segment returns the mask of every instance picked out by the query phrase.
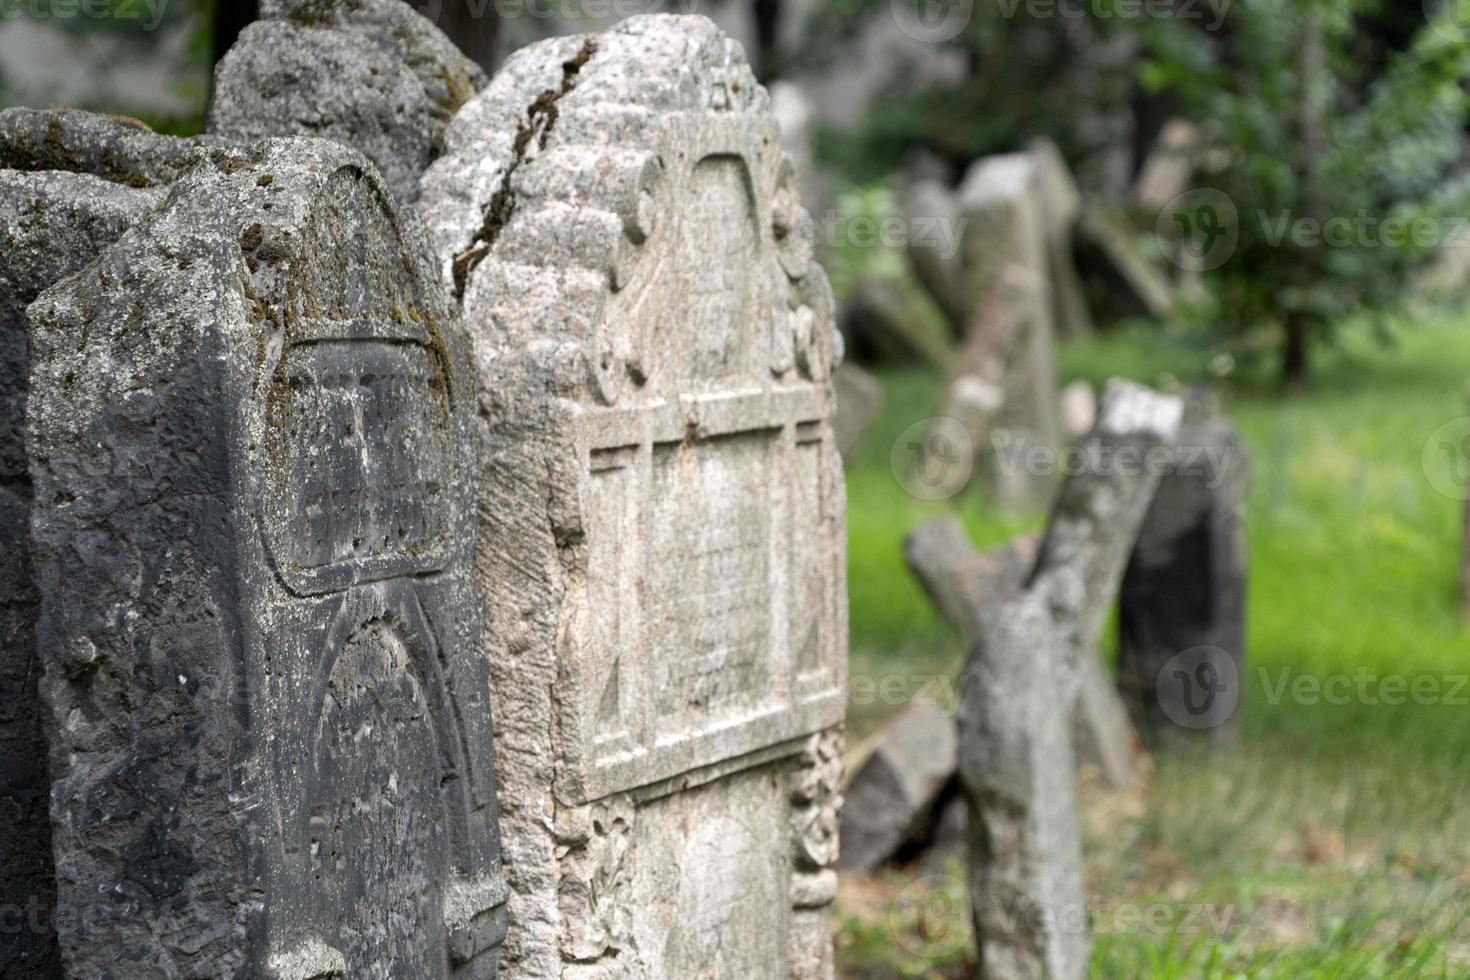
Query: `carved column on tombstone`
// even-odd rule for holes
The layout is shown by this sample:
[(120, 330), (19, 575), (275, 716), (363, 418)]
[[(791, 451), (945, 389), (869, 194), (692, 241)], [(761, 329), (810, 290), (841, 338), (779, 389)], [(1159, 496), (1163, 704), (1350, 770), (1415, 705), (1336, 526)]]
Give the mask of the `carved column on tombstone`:
[(704, 18), (638, 17), (595, 37), (554, 39), (522, 50), (449, 127), (446, 154), (425, 177), (421, 203), (477, 344), (486, 457), (481, 477), (479, 578), (499, 633), (492, 650), (512, 920), (506, 975), (521, 979), (822, 976), (830, 961), (828, 846), (845, 686), (846, 635), (842, 482), (832, 426), (832, 300), (766, 98), (736, 46)]

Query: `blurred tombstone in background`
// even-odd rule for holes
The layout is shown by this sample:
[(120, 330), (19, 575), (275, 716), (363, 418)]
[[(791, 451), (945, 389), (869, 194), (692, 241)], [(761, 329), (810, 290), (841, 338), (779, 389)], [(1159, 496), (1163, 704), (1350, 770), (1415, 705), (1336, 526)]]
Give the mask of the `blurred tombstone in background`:
[(1201, 152), (1202, 136), (1199, 127), (1186, 119), (1172, 118), (1164, 124), (1146, 158), (1134, 183), (1133, 198), (1135, 204), (1151, 212), (1160, 212), (1174, 199), (1190, 190)]
[[(958, 712), (960, 780), (970, 804), (970, 889), (980, 974), (992, 980), (1029, 980), (1042, 975), (1062, 980), (1080, 980), (1086, 973), (1089, 947), (1072, 744), (1081, 658), (1091, 656), (1158, 480), (1143, 467), (1094, 467), (1070, 476), (1059, 491), (1033, 570), (1020, 582), (1001, 581), (983, 611), (963, 678)], [(1083, 446), (1102, 460), (1123, 451), (1141, 454), (1175, 445), (1182, 409), (1178, 399), (1114, 379), (1102, 395), (1098, 424)]]
[(1188, 398), (1176, 456), (1160, 484), (1131, 555), (1120, 593), (1120, 687), (1142, 731), (1153, 741), (1173, 733), (1223, 738), (1231, 731), (1243, 685), (1244, 609), (1247, 573), (1244, 510), (1249, 481), (1249, 458), (1236, 428), (1220, 414), (1213, 396), (1196, 389)]
[(852, 778), (844, 792), (845, 804), (840, 825), (839, 869), (870, 876), (908, 844), (927, 837), (955, 776), (957, 761), (957, 738), (952, 708), (929, 701), (916, 701), (886, 726), (876, 746)]
[[(981, 159), (975, 163), (956, 195), (931, 182), (920, 183), (911, 197), (910, 213), (916, 227), (921, 219), (952, 229), (961, 247), (949, 256), (934, 242), (910, 236), (909, 262), (952, 324), (962, 324), (962, 347), (936, 414), (960, 421), (968, 434), (990, 490), (1004, 506), (1036, 505), (1048, 498), (1051, 472), (1027, 464), (1031, 449), (1058, 449), (1057, 397), (1055, 371), (1055, 313), (1052, 283), (1053, 254), (1048, 227), (1063, 225), (1066, 208), (1055, 188), (1063, 182), (1044, 176), (1042, 166), (1033, 154), (1012, 154)], [(1048, 183), (1058, 200), (1049, 211), (1045, 202)]]
[(882, 383), (877, 377), (854, 364), (845, 363), (838, 366), (832, 375), (836, 396), (836, 406), (833, 423), (838, 449), (846, 466), (864, 434), (881, 412), (885, 398)]

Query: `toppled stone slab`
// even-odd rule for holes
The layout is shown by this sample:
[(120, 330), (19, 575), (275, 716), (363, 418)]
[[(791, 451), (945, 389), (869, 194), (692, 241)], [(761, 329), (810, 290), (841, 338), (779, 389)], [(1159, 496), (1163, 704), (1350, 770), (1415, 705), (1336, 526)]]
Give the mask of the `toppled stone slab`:
[(943, 792), (954, 777), (957, 758), (955, 724), (951, 713), (932, 701), (915, 702), (887, 726), (879, 743), (845, 789), (845, 808), (841, 824), (840, 869), (871, 875), (916, 835), (926, 831)]
[(491, 648), (513, 923), (507, 967), (523, 978), (831, 977), (830, 909), (835, 883), (846, 651), (842, 477), (832, 429), (833, 302), (766, 97), (736, 46), (703, 17), (636, 17), (601, 35), (548, 41), (520, 51), (449, 127), (446, 153), (425, 177), (421, 205), (434, 233), (442, 271), (456, 283), (480, 368), (486, 456), (478, 480), (481, 525), (478, 575), (497, 628)]
[(453, 114), (489, 82), (481, 69), (462, 54), (435, 25), (401, 0), (269, 0), (261, 6), (262, 20), (250, 25), (217, 68), (209, 131), (240, 140), (292, 135), (327, 137), (356, 148), (376, 164), (402, 203), (417, 200), (419, 178), (443, 149), (444, 133)]
[(476, 388), (457, 312), (444, 296), (422, 233), (362, 156), (324, 140), (281, 140), (189, 169), (160, 206), (82, 270), (43, 293), (26, 312), (33, 366), (28, 422), (34, 494), (35, 567), (43, 598), (38, 636), (50, 756), (59, 933), (68, 975), (133, 980), (163, 976), (494, 978), (505, 921), (481, 605), (472, 582)]

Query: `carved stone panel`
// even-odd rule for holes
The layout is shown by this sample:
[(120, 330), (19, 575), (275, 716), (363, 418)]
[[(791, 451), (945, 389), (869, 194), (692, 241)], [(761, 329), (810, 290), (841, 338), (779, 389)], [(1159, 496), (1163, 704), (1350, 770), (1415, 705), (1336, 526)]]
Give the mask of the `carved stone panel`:
[(74, 976), (255, 975), (283, 980), (495, 977), (505, 922), (481, 602), (470, 578), (474, 520), (466, 490), (475, 454), (474, 385), (456, 311), (446, 301), (413, 218), (400, 212), (373, 167), (353, 151), (315, 140), (281, 140), (199, 161), (157, 210), (81, 274), (46, 293), (29, 311), (35, 382), (31, 412), (38, 505), (37, 560), (43, 586), (41, 650), (50, 709), (61, 943)]

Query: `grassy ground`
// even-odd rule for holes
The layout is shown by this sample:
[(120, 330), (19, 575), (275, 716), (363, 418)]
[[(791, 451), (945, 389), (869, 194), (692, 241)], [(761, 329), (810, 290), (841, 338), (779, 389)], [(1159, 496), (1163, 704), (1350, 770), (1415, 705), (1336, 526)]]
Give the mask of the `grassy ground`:
[[(1470, 633), (1458, 620), (1455, 595), (1461, 505), (1430, 485), (1446, 464), (1431, 445), (1429, 474), (1423, 460), (1425, 445), (1440, 426), (1466, 415), (1465, 381), (1470, 372), (1470, 321), (1441, 318), (1399, 327), (1397, 347), (1379, 349), (1364, 332), (1350, 331), (1341, 349), (1322, 356), (1310, 390), (1287, 396), (1245, 377), (1225, 387), (1225, 404), (1252, 451), (1253, 481), (1248, 510), (1251, 558), (1246, 689), (1238, 744), (1220, 756), (1179, 753), (1157, 756), (1150, 785), (1139, 798), (1121, 799), (1084, 786), (1095, 977), (1470, 977), (1470, 834)], [(854, 695), (849, 724), (858, 743), (911, 695), (942, 689), (962, 658), (961, 642), (938, 622), (901, 563), (901, 537), (917, 522), (955, 507), (909, 497), (890, 470), (889, 452), (906, 428), (931, 413), (937, 379), (921, 370), (886, 374), (888, 405), (848, 472)], [(964, 976), (970, 955), (961, 868), (920, 882), (905, 874), (843, 884), (838, 957), (846, 977)], [(1209, 355), (1140, 329), (1062, 351), (1062, 375), (1100, 381), (1115, 373), (1153, 384), (1201, 375)], [(1041, 521), (1036, 515), (999, 516), (972, 499), (960, 509), (979, 544), (998, 542)]]

